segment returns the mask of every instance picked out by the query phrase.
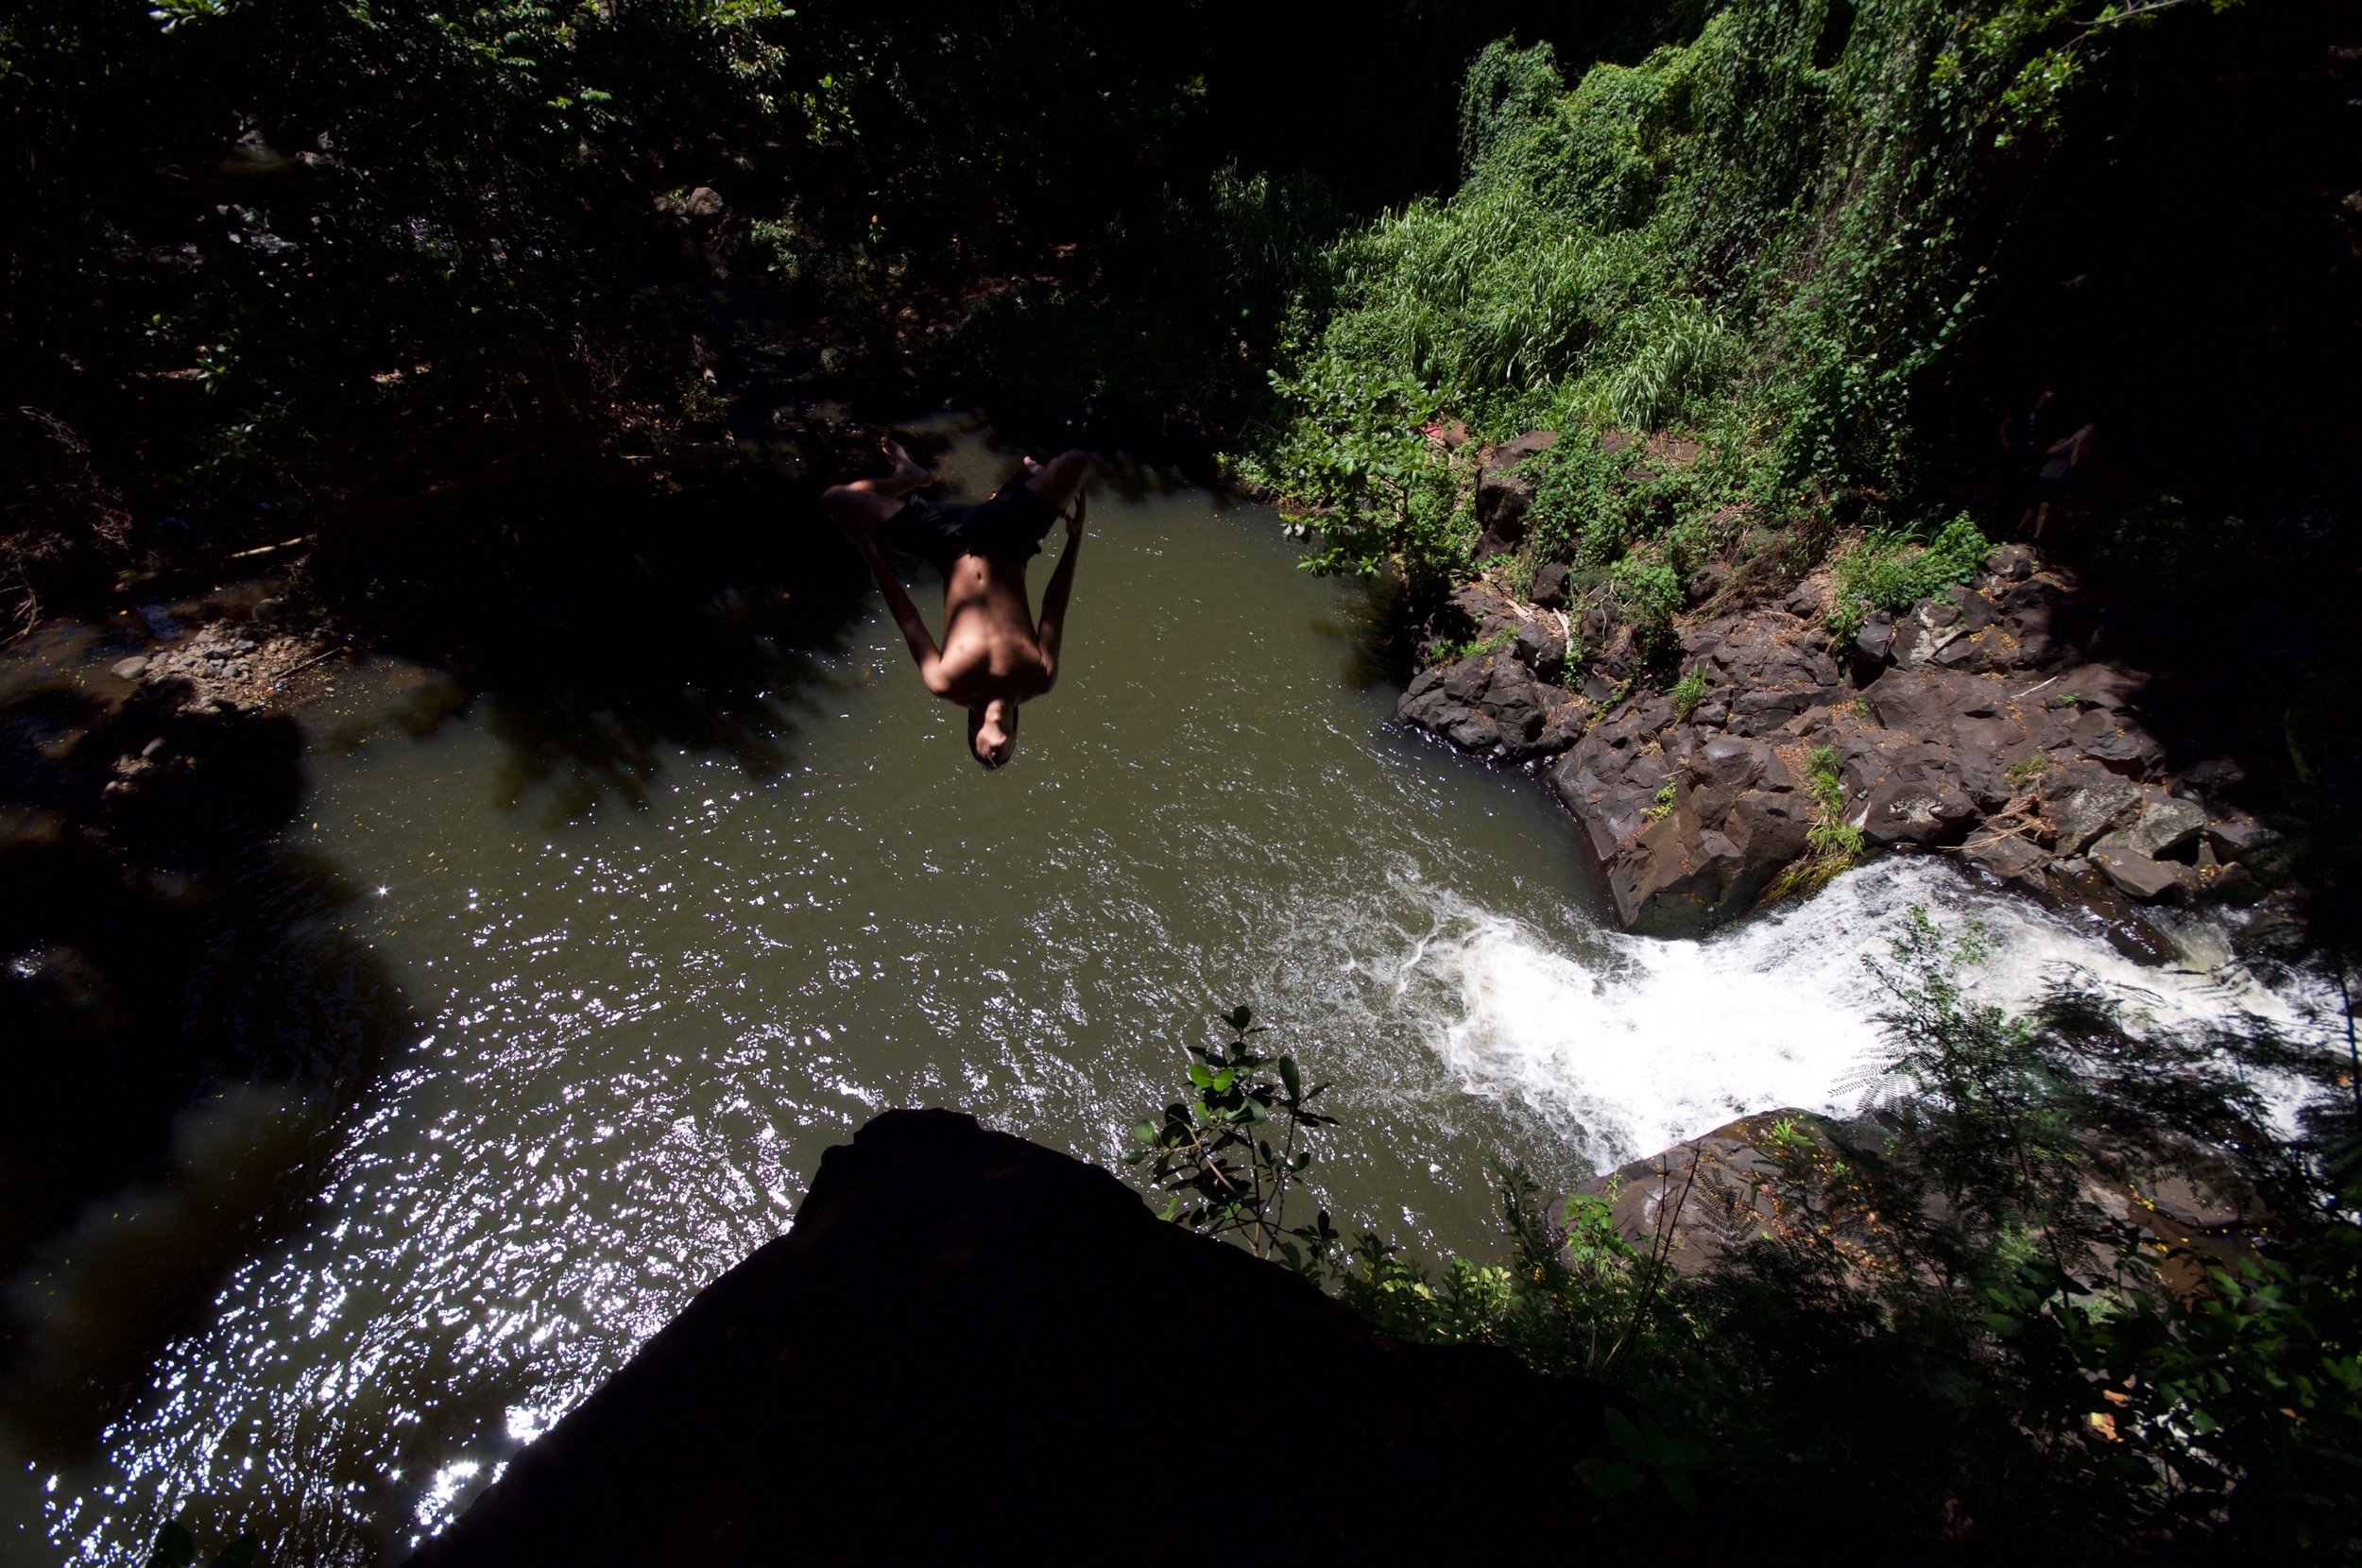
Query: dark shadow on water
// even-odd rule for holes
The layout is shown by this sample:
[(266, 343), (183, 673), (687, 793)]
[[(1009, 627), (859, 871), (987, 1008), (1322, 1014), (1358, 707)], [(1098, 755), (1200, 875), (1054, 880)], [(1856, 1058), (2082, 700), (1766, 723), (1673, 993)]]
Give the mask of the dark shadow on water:
[(1359, 691), (1405, 687), (1416, 671), (1416, 638), (1402, 609), (1403, 588), (1390, 578), (1370, 583), (1366, 592), (1348, 597), (1334, 612), (1314, 618), (1314, 630), (1338, 644), (1341, 659), (1338, 677), (1347, 688)]
[(66, 1463), (89, 1454), (106, 1424), (142, 1393), (161, 1347), (197, 1325), (230, 1269), (301, 1219), (337, 1123), (358, 1101), (407, 1029), (400, 987), (343, 919), (357, 895), (328, 868), (275, 843), (302, 798), (300, 736), (292, 721), (231, 709), (184, 710), (185, 687), (148, 688), (117, 706), (53, 681), (0, 696), (0, 1041), (9, 1090), (0, 1099), (0, 1417), (28, 1449)]
[(315, 588), (333, 613), (381, 650), (447, 674), (461, 690), (488, 705), (489, 725), (511, 752), (502, 793), (512, 801), (546, 795), (558, 817), (577, 815), (605, 800), (639, 806), (671, 752), (720, 754), (753, 778), (773, 777), (793, 764), (797, 716), (823, 673), (815, 656), (835, 653), (875, 599), (866, 571), (818, 507), (816, 485), (789, 486), (762, 469), (731, 462), (665, 480), (611, 461), (586, 459), (505, 472), (450, 493), (388, 502), (351, 514), (325, 538), (312, 568)]

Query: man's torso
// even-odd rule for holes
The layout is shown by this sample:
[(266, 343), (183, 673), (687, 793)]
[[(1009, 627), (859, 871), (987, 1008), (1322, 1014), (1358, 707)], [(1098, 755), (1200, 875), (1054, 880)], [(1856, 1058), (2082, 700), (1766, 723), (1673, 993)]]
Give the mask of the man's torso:
[(946, 699), (967, 705), (999, 696), (1023, 701), (1049, 689), (1051, 672), (1038, 645), (1037, 633), (1025, 589), (1024, 564), (968, 554), (959, 556), (946, 572), (941, 666)]
[(967, 505), (914, 498), (872, 533), (881, 544), (932, 562), (943, 573), (946, 615), (940, 647), (943, 696), (965, 705), (999, 696), (1021, 701), (1049, 689), (1052, 673), (1041, 652), (1025, 586), (1025, 567), (1056, 520), (1056, 508), (1029, 487), (1019, 473), (984, 503)]

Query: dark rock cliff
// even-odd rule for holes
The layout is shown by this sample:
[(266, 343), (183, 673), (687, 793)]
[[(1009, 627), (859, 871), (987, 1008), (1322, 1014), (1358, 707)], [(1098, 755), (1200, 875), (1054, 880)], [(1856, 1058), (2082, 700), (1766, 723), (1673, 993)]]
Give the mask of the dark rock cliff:
[[(2127, 946), (2156, 948), (2137, 907), (2152, 903), (2252, 904), (2278, 874), (2274, 836), (2230, 802), (2243, 774), (2226, 759), (2174, 766), (2141, 719), (2148, 674), (2097, 656), (2097, 620), (2070, 573), (2014, 544), (1994, 550), (1978, 578), (1895, 615), (1879, 612), (1849, 639), (1829, 630), (1822, 590), (1809, 581), (1778, 603), (1730, 607), (1718, 579), (1701, 584), (1710, 599), (1680, 627), (1677, 664), (1696, 687), (1687, 705), (1656, 689), (1613, 604), (1567, 605), (1564, 569), (1537, 571), (1527, 601), (1481, 580), (1460, 591), (1443, 621), (1473, 635), (1414, 678), (1396, 707), (1399, 721), (1499, 763), (1541, 765), (1549, 787), (1577, 820), (1627, 929), (1680, 935), (1746, 913), (1807, 850), (1807, 834), (1823, 811), (1809, 775), (1815, 754), (1839, 780), (1841, 815), (1872, 851), (1940, 853), (2050, 903), (2091, 908)], [(1521, 517), (1514, 472), (1486, 469), (1492, 520)]]
[[(587, 1402), (517, 1457), (491, 1490), (412, 1559), (413, 1568), (642, 1561), (673, 1567), (904, 1557), (915, 1548), (1159, 1555), (1158, 1545), (1311, 1531), (1321, 1556), (1424, 1540), (1562, 1532), (1587, 1513), (1573, 1466), (1602, 1452), (1603, 1389), (1538, 1375), (1489, 1348), (1409, 1345), (1377, 1337), (1353, 1312), (1282, 1269), (1155, 1219), (1134, 1192), (1104, 1171), (942, 1111), (892, 1111), (826, 1155), (793, 1228), (711, 1285)], [(1218, 1476), (1241, 1476), (1244, 1491), (1207, 1486)], [(1240, 1518), (1242, 1494), (1272, 1500)]]

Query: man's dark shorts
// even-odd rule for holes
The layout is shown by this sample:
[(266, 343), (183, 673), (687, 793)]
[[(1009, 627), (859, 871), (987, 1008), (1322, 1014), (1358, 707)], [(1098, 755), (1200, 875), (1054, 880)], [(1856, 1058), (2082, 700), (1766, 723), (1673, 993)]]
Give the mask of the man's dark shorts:
[(924, 559), (948, 575), (960, 556), (973, 554), (1002, 562), (1023, 563), (1039, 552), (1041, 542), (1057, 518), (1057, 508), (1027, 486), (1028, 474), (1020, 472), (1001, 486), (987, 502), (973, 505), (938, 503), (913, 497), (895, 514), (875, 527), (871, 536), (880, 546)]

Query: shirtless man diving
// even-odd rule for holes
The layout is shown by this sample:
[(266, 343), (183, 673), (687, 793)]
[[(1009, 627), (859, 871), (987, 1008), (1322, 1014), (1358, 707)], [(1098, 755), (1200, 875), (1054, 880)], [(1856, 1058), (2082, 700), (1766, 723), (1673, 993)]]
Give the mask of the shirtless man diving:
[[(1003, 766), (1015, 753), (1019, 704), (1052, 690), (1085, 520), (1082, 494), (1089, 461), (1082, 452), (1068, 452), (1042, 465), (1032, 460), (985, 503), (970, 506), (909, 498), (933, 477), (891, 439), (881, 446), (894, 467), (891, 475), (829, 487), (823, 506), (868, 563), (887, 599), (928, 690), (967, 708), (970, 750), (987, 770)], [(940, 647), (880, 549), (881, 543), (933, 562), (944, 575), (944, 628)], [(1045, 588), (1037, 623), (1028, 604), (1025, 567), (1070, 502), (1065, 549)]]

